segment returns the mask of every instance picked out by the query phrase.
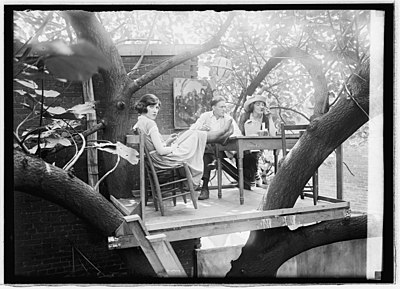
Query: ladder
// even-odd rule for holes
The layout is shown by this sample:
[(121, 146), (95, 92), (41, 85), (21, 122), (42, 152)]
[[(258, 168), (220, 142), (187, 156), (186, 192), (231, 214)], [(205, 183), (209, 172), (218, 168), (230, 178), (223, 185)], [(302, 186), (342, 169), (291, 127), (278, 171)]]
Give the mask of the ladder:
[(188, 277), (184, 269), (170, 243), (166, 238), (165, 234), (150, 235), (145, 227), (143, 222), (139, 215), (131, 215), (129, 216), (124, 216), (124, 222), (119, 226), (115, 232), (115, 237), (108, 237), (108, 246), (110, 250), (115, 249), (119, 249), (130, 248), (136, 246), (140, 246), (151, 265), (158, 277)]

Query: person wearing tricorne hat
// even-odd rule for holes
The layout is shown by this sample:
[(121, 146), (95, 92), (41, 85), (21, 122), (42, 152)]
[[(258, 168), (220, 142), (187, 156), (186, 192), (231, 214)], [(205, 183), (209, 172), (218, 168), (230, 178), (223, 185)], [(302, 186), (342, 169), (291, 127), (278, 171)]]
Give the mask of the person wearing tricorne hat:
[[(277, 131), (275, 126), (268, 106), (267, 105), (268, 102), (266, 97), (258, 94), (248, 97), (244, 105), (244, 112), (240, 117), (238, 125), (243, 135), (247, 136), (256, 135), (263, 130), (263, 135), (268, 135), (275, 136)], [(261, 154), (261, 151), (253, 151), (245, 153), (243, 161), (244, 177), (247, 181), (254, 185), (261, 185), (261, 179), (258, 173), (258, 160)]]

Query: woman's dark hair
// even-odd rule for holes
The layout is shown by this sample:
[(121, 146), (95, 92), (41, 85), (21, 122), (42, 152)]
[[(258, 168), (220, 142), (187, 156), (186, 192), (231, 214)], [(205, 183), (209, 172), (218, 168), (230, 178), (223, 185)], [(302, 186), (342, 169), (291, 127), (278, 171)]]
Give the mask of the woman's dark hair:
[(212, 107), (221, 101), (226, 101), (226, 99), (222, 96), (217, 96), (213, 98), (212, 99), (210, 103), (211, 107)]
[[(244, 123), (249, 119), (254, 107), (254, 103), (251, 103), (249, 106), (249, 112), (245, 111), (242, 113), (239, 119), (238, 126), (243, 135), (245, 135)], [(268, 115), (264, 114), (263, 113), (262, 122), (263, 123), (265, 123), (265, 127), (269, 130), (269, 119)], [(260, 128), (261, 130), (261, 127)]]
[(161, 105), (161, 103), (158, 97), (153, 94), (146, 94), (142, 96), (135, 105), (135, 110), (140, 114), (149, 112), (148, 111), (146, 106), (158, 104)]

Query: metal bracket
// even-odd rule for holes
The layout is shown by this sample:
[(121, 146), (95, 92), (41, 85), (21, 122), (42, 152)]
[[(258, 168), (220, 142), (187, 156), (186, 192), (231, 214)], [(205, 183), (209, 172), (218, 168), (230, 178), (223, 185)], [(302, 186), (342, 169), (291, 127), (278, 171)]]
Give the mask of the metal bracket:
[(112, 237), (108, 237), (108, 248), (109, 250), (118, 249), (121, 247), (121, 243), (119, 242), (119, 238), (111, 236)]

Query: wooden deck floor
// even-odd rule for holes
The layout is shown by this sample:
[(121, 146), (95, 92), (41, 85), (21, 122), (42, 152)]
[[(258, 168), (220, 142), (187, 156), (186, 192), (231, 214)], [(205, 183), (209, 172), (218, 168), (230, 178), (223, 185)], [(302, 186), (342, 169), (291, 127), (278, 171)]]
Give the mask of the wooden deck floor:
[[(174, 208), (172, 200), (166, 202), (165, 215), (162, 217), (160, 212), (155, 210), (153, 204), (149, 202), (145, 212), (145, 222), (146, 226), (155, 226), (166, 222), (166, 217), (168, 222), (182, 221), (187, 220), (201, 220), (208, 217), (217, 217), (232, 216), (249, 213), (256, 212), (261, 202), (265, 189), (257, 187), (250, 190), (244, 190), (244, 204), (240, 206), (239, 199), (239, 192), (238, 188), (233, 188), (223, 189), (222, 198), (218, 200), (217, 190), (210, 190), (210, 198), (206, 200), (197, 200), (198, 209), (194, 209), (192, 202), (189, 198), (186, 204), (183, 202), (182, 198), (179, 198), (175, 207)], [(296, 204), (296, 207), (312, 206), (312, 199), (306, 198), (303, 200), (299, 199)]]
[[(239, 199), (239, 192), (238, 188), (230, 188), (228, 189), (223, 189), (222, 198), (218, 200), (217, 190), (210, 190), (210, 198), (207, 200), (197, 201), (198, 205), (198, 209), (194, 209), (192, 202), (189, 198), (185, 204), (182, 198), (178, 198), (176, 206), (173, 206), (172, 200), (165, 202), (165, 215), (162, 217), (160, 211), (156, 211), (151, 201), (147, 205), (145, 210), (143, 219), (146, 228), (150, 234), (166, 234), (168, 241), (172, 241), (223, 234), (248, 231), (283, 226), (300, 226), (325, 220), (342, 218), (348, 215), (349, 205), (350, 203), (322, 197), (314, 207), (312, 197), (299, 198), (293, 208), (265, 211), (257, 211), (266, 188), (254, 188), (251, 190), (245, 190), (244, 195), (244, 204), (240, 206)], [(128, 209), (133, 203), (133, 199), (118, 199)]]

